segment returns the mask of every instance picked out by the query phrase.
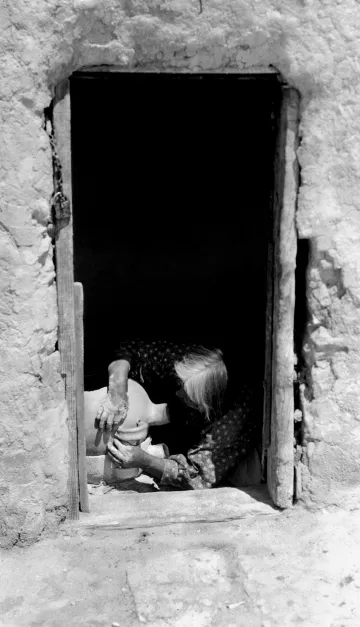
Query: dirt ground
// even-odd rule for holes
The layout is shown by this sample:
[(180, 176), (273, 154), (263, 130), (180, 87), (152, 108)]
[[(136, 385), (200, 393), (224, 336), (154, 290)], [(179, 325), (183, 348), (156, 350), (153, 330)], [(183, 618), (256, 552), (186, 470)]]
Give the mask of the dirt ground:
[(66, 522), (57, 536), (47, 538), (28, 548), (15, 548), (1, 553), (0, 582), (0, 624), (4, 627), (116, 626), (129, 627), (144, 625), (151, 627), (267, 627), (301, 625), (308, 627), (360, 627), (360, 500), (345, 509), (335, 508), (312, 512), (299, 507), (282, 512), (271, 509), (248, 512), (243, 518), (217, 522), (152, 523), (138, 528), (117, 528), (115, 524), (85, 525)]

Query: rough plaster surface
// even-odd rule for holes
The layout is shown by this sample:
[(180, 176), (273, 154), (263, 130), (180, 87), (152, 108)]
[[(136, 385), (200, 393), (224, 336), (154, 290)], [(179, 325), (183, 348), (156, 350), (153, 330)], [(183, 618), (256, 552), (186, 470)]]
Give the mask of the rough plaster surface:
[(81, 67), (105, 64), (121, 70), (216, 71), (253, 72), (276, 68), (287, 82), (299, 90), (302, 98), (300, 163), (301, 177), (297, 224), (300, 236), (310, 240), (312, 252), (308, 294), (312, 318), (306, 345), (309, 370), (308, 387), (305, 393), (305, 454), (303, 458), (303, 482), (307, 501), (336, 500), (342, 488), (359, 481), (360, 443), (360, 207), (359, 185), (360, 171), (360, 44), (359, 40), (360, 4), (354, 0), (288, 0), (204, 0), (201, 14), (198, 0), (67, 0), (61, 3), (54, 0), (13, 0), (0, 6), (1, 91), (0, 96), (1, 130), (0, 300), (1, 402), (1, 457), (0, 490), (2, 502), (0, 520), (9, 542), (35, 538), (66, 505), (67, 436), (63, 386), (59, 373), (56, 339), (56, 298), (51, 244), (46, 231), (52, 185), (51, 156), (48, 138), (43, 128), (43, 109), (50, 104), (55, 84)]

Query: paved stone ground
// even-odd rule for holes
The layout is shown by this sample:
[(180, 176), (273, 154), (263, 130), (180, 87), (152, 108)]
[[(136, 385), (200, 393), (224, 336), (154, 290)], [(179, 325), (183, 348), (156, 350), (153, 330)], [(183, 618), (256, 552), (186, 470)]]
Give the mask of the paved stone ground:
[(57, 537), (45, 539), (29, 548), (15, 548), (1, 553), (0, 576), (0, 624), (4, 627), (41, 627), (86, 626), (109, 627), (113, 624), (128, 627), (145, 625), (151, 627), (280, 627), (299, 625), (310, 627), (360, 627), (360, 501), (345, 509), (335, 508), (311, 513), (299, 507), (287, 512), (257, 511), (241, 519), (222, 522), (191, 522), (125, 529), (89, 525), (65, 524)]

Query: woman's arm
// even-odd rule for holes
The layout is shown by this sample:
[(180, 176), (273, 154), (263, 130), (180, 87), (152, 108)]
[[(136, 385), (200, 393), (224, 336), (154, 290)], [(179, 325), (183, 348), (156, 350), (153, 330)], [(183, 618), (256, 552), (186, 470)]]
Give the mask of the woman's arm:
[(174, 455), (167, 459), (160, 459), (142, 450), (140, 446), (132, 446), (124, 445), (115, 437), (112, 443), (108, 445), (108, 452), (112, 460), (123, 468), (140, 468), (147, 474), (153, 477), (162, 485), (172, 485), (181, 489), (197, 489), (210, 488), (218, 485), (249, 451), (253, 443), (253, 432), (252, 423), (248, 419), (250, 415), (243, 407), (226, 414), (222, 419), (215, 422), (201, 440), (198, 445), (191, 448), (186, 455)]
[(118, 360), (111, 363), (109, 367), (109, 380), (108, 393), (106, 398), (100, 407), (96, 417), (96, 425), (101, 431), (105, 428), (111, 431), (113, 427), (122, 424), (126, 418), (128, 407), (127, 391), (128, 389), (128, 375), (130, 367), (130, 363), (126, 360)]
[(107, 451), (112, 461), (119, 464), (121, 468), (140, 468), (147, 474), (158, 480), (160, 480), (163, 474), (166, 460), (158, 458), (146, 452), (139, 446), (134, 446), (124, 445), (118, 438), (114, 437), (113, 442), (109, 443)]
[(163, 474), (166, 460), (156, 457), (150, 454), (145, 451), (141, 450), (140, 463), (138, 467), (142, 469), (146, 474), (160, 481)]
[(197, 446), (193, 446), (185, 455), (180, 454), (171, 456), (164, 461), (164, 467), (160, 485), (170, 485), (183, 489), (200, 489), (214, 487), (227, 477), (230, 471), (236, 468), (240, 461), (252, 449), (254, 440), (254, 429), (253, 414), (249, 407), (245, 404), (229, 412), (214, 423), (203, 436)]
[(114, 361), (110, 364), (108, 369), (109, 375), (109, 392), (111, 400), (114, 404), (116, 404), (118, 397), (122, 397), (127, 394), (128, 388), (128, 376), (130, 368), (130, 362), (125, 359), (121, 359)]

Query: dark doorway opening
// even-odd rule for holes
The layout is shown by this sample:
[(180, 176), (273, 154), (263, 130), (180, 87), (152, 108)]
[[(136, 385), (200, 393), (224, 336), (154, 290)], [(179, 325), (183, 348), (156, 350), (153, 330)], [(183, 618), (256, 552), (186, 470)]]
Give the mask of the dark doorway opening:
[(71, 110), (75, 279), (84, 285), (85, 390), (107, 386), (107, 367), (120, 340), (137, 337), (187, 340), (224, 349), (234, 378), (250, 375), (261, 388), (264, 375), (268, 242), (272, 237), (272, 220), (275, 142), (281, 95), (280, 85), (275, 76), (202, 75), (91, 73), (75, 73), (71, 79)]

